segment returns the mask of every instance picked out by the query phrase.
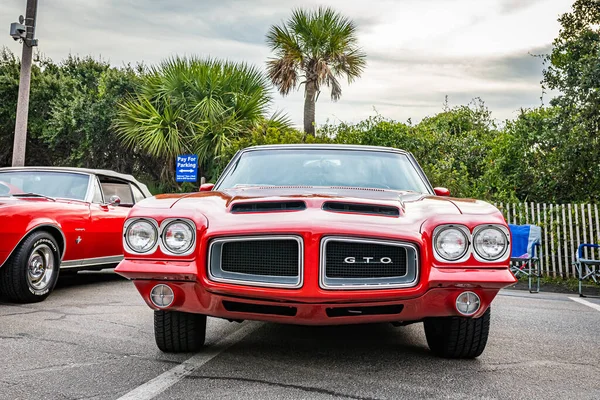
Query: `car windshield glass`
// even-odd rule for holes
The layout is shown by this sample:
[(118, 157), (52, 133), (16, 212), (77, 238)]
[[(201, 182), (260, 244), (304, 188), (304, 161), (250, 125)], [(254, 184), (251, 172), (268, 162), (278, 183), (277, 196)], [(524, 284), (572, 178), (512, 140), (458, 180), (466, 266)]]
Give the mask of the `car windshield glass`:
[(427, 186), (406, 154), (378, 151), (330, 149), (270, 149), (249, 151), (242, 154), (216, 188), (220, 190), (244, 186), (332, 186), (387, 189), (430, 193)]
[(84, 200), (87, 192), (89, 176), (84, 174), (48, 171), (9, 171), (5, 172), (0, 172), (0, 183), (9, 188), (8, 193), (1, 192), (2, 195), (29, 193), (56, 198), (63, 198), (80, 200)]

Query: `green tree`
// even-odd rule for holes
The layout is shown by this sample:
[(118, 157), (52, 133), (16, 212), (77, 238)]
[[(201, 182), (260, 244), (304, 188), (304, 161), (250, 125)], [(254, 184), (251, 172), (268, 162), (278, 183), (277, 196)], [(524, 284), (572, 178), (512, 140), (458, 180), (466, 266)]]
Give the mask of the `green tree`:
[(506, 125), (503, 130), (496, 132), (495, 136), (489, 143), (489, 150), (482, 164), (485, 168), (483, 174), (477, 182), (477, 192), (482, 194), (488, 193), (488, 199), (504, 202), (517, 202), (521, 201), (548, 202), (564, 201), (564, 185), (560, 181), (561, 169), (557, 167), (557, 157), (560, 153), (557, 146), (556, 128), (558, 109), (550, 107), (541, 107), (536, 109), (522, 110), (517, 118), (512, 121), (506, 121)]
[[(120, 68), (111, 67), (107, 62), (87, 57), (82, 58), (70, 56), (58, 64), (49, 59), (37, 57), (32, 68), (32, 73), (26, 158), (26, 165), (67, 166), (111, 169), (121, 172), (134, 174), (144, 180), (158, 180), (157, 162), (144, 154), (130, 151), (121, 144), (112, 125), (116, 112), (116, 104), (126, 96), (134, 92), (139, 80), (140, 69), (127, 66)], [(19, 77), (19, 60), (6, 48), (0, 51), (0, 166), (10, 165)]]
[[(178, 57), (164, 61), (159, 66), (151, 68), (142, 79), (137, 94), (121, 102), (115, 124), (121, 138), (127, 147), (138, 149), (163, 162), (163, 179), (173, 180), (175, 155), (189, 152), (198, 154), (204, 173), (213, 172), (213, 168), (231, 145), (232, 140), (249, 132), (266, 119), (272, 100), (266, 77), (256, 68), (246, 64)], [(285, 118), (279, 116), (273, 123), (286, 124)]]
[(57, 82), (54, 95), (49, 101), (50, 111), (41, 130), (41, 137), (53, 152), (54, 163), (62, 165), (71, 165), (95, 168), (107, 168), (130, 173), (137, 172), (133, 162), (140, 156), (124, 148), (119, 142), (116, 132), (111, 126), (116, 114), (116, 104), (127, 95), (134, 92), (139, 80), (138, 71), (128, 66), (121, 68), (111, 67), (107, 62), (95, 60), (89, 57), (82, 58), (70, 56), (53, 72), (46, 70), (47, 79), (53, 79)]
[(495, 192), (480, 189), (477, 183), (486, 170), (485, 160), (491, 149), (491, 143), (498, 134), (489, 111), (479, 99), (467, 105), (451, 108), (431, 117), (425, 118), (417, 125), (390, 120), (378, 115), (355, 124), (326, 125), (318, 132), (331, 138), (337, 143), (348, 144), (375, 145), (393, 147), (411, 151), (434, 186), (441, 186), (449, 188), (452, 194), (459, 197), (481, 197), (489, 199), (493, 198)]
[(325, 85), (331, 89), (331, 99), (336, 102), (341, 97), (342, 89), (338, 79), (345, 76), (349, 83), (360, 76), (366, 64), (366, 57), (357, 44), (356, 25), (349, 19), (330, 8), (320, 8), (314, 12), (300, 9), (293, 11), (291, 18), (281, 26), (275, 25), (271, 27), (267, 35), (267, 42), (276, 57), (267, 61), (267, 69), (270, 80), (279, 90), (282, 95), (287, 95), (292, 89), (304, 84), (305, 88), (304, 119), (304, 131), (308, 134), (315, 135), (315, 106), (321, 87)]
[(577, 0), (573, 3), (572, 11), (564, 14), (557, 20), (562, 24), (558, 37), (554, 40), (552, 52), (547, 56), (543, 82), (544, 87), (559, 91), (560, 95), (552, 99), (550, 104), (558, 109), (553, 129), (556, 161), (555, 167), (560, 171), (554, 179), (558, 181), (557, 194), (561, 199), (596, 200), (600, 199), (600, 115), (600, 2), (593, 0)]
[(572, 12), (563, 14), (558, 20), (562, 26), (558, 36), (554, 41), (552, 52), (546, 58), (547, 67), (543, 73), (543, 83), (545, 87), (561, 91), (561, 95), (553, 99), (550, 103), (561, 107), (568, 113), (577, 118), (577, 122), (585, 124), (590, 135), (598, 135), (600, 130), (600, 4), (597, 0), (575, 0)]

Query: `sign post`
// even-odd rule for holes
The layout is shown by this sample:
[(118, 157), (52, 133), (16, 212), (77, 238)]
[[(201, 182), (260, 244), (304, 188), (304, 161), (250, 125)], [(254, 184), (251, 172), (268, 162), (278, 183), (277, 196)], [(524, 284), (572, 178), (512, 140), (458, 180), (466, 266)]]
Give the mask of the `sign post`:
[(189, 154), (187, 155), (181, 155), (177, 156), (176, 165), (176, 182), (197, 182), (198, 170), (198, 156), (193, 154)]

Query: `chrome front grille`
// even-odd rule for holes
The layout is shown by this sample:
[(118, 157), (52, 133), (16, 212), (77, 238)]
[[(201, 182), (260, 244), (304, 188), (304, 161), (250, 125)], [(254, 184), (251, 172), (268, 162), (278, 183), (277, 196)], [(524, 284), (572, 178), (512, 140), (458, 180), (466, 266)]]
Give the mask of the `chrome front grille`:
[(294, 277), (298, 276), (299, 257), (297, 241), (290, 239), (288, 240), (257, 240), (224, 242), (221, 251), (221, 269), (226, 272), (244, 274), (264, 276), (271, 276)]
[(320, 284), (322, 288), (338, 289), (385, 288), (408, 287), (416, 285), (418, 277), (418, 252), (416, 246), (410, 243), (373, 239), (345, 237), (324, 237), (321, 242), (320, 277)]
[(213, 281), (245, 284), (256, 286), (289, 287), (293, 288), (302, 286), (303, 272), (303, 243), (301, 237), (283, 235), (281, 236), (253, 236), (217, 238), (211, 241), (209, 246), (208, 263), (209, 276)]
[(400, 246), (392, 246), (385, 244), (365, 242), (330, 241), (327, 245), (325, 263), (325, 268), (326, 276), (332, 278), (388, 278), (392, 277), (405, 276), (407, 271), (407, 248)]

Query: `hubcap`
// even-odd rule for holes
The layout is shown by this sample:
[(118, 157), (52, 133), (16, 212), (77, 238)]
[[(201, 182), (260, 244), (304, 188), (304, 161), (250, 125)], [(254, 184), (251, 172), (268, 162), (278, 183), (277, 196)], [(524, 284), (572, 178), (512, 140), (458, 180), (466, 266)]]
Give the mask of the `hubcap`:
[(54, 253), (47, 244), (40, 244), (33, 249), (28, 260), (27, 269), (27, 276), (29, 285), (36, 290), (43, 290), (48, 286), (53, 276), (55, 269), (55, 260)]

